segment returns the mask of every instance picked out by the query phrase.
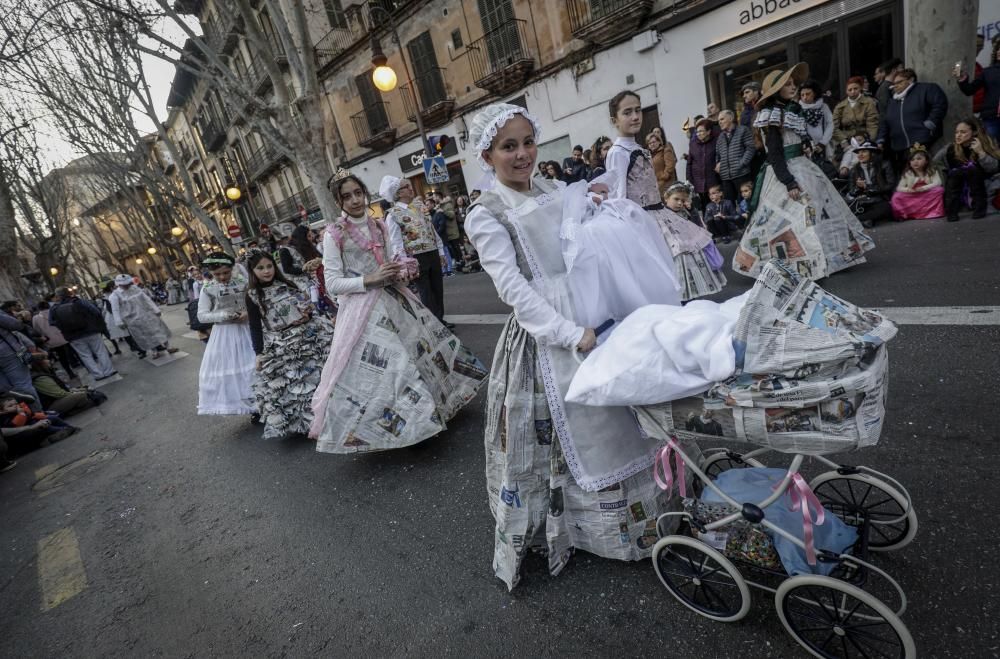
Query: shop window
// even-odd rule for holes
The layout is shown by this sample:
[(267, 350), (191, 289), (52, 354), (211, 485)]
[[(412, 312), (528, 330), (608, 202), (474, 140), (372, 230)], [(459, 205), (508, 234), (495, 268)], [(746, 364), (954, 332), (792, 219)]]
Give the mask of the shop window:
[(892, 16), (889, 12), (869, 18), (865, 18), (847, 25), (848, 57), (846, 77), (860, 75), (869, 80), (870, 90), (874, 94), (874, 69), (897, 54), (893, 51), (893, 29)]
[(798, 60), (808, 62), (810, 71), (809, 77), (817, 82), (823, 91), (832, 93), (827, 99), (834, 103), (840, 100), (843, 94), (838, 63), (839, 51), (838, 36), (835, 31), (798, 40)]
[[(761, 82), (767, 72), (778, 69), (786, 69), (788, 65), (787, 45), (780, 44), (735, 58), (722, 66), (714, 69), (711, 84), (711, 96), (719, 99), (720, 109), (730, 109), (739, 114), (744, 108), (741, 92), (743, 85), (752, 81)], [(693, 110), (690, 115), (703, 114), (703, 109)]]

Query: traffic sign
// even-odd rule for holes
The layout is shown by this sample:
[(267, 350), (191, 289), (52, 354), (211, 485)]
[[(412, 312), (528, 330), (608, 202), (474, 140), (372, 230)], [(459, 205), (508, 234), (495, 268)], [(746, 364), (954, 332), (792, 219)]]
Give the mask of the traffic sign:
[(241, 230), (239, 226), (235, 224), (231, 224), (227, 228), (228, 235), (232, 238), (239, 238), (241, 235)]
[(424, 159), (423, 164), (427, 183), (432, 184), (443, 183), (449, 181), (449, 176), (444, 156), (435, 156), (428, 159)]

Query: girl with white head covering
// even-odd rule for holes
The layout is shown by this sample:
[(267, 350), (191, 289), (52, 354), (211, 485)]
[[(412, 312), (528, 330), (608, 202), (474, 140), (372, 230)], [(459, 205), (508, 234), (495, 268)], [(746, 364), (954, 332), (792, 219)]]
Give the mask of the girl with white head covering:
[[(490, 378), (485, 427), (487, 482), (491, 509), (496, 519), (494, 573), (511, 588), (518, 582), (520, 564), (529, 546), (545, 549), (553, 576), (565, 567), (574, 548), (621, 560), (648, 558), (657, 515), (665, 508), (670, 495), (657, 489), (651, 473), (655, 444), (640, 437), (634, 418), (627, 408), (597, 408), (565, 403), (565, 394), (578, 365), (573, 351), (585, 353), (596, 345), (595, 318), (619, 316), (630, 310), (606, 311), (602, 299), (617, 308), (624, 299), (636, 303), (680, 303), (671, 256), (651, 219), (630, 201), (595, 203), (593, 193), (606, 193), (613, 180), (599, 179), (570, 186), (534, 177), (539, 124), (523, 107), (499, 103), (486, 108), (473, 119), (469, 132), (480, 164), (495, 180), (492, 188), (481, 195), (466, 217), (466, 230), (502, 299), (514, 308), (498, 341)], [(623, 281), (599, 280), (599, 290), (582, 290), (574, 284), (580, 267), (588, 273), (596, 261), (604, 272), (623, 273)], [(659, 298), (652, 292), (642, 301), (644, 282), (634, 279), (632, 259), (654, 270)], [(595, 250), (594, 242), (607, 239), (607, 249)]]
[[(337, 327), (317, 391), (312, 400), (313, 420), (309, 435), (317, 439), (317, 451), (328, 453), (354, 453), (389, 450), (416, 444), (445, 431), (451, 418), (474, 397), (486, 378), (486, 369), (469, 349), (410, 292), (405, 284), (417, 274), (417, 263), (403, 252), (398, 237), (393, 238), (383, 221), (369, 213), (369, 194), (362, 180), (351, 174), (332, 180), (330, 186), (344, 214), (327, 226), (324, 238), (323, 261), (326, 290), (338, 300)], [(393, 195), (383, 184), (381, 191), (390, 199)]]

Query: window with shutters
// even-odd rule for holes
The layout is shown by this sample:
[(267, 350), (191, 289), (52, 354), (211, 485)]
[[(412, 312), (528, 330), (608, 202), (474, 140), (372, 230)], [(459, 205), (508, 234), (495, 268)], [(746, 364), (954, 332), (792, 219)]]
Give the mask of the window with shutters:
[(508, 61), (513, 53), (520, 53), (520, 44), (518, 39), (517, 26), (514, 20), (514, 14), (511, 0), (478, 0), (478, 6), (486, 39), (487, 50), (490, 59), (494, 64)]
[(365, 117), (371, 136), (379, 133), (389, 128), (389, 123), (385, 105), (381, 99), (380, 92), (376, 89), (372, 80), (372, 71), (370, 70), (365, 73), (355, 77), (355, 84), (362, 102), (362, 106), (365, 110)]
[(326, 15), (331, 28), (346, 29), (347, 23), (341, 0), (323, 0), (323, 4)]
[(414, 72), (414, 80), (421, 103), (419, 108), (426, 109), (446, 99), (446, 93), (441, 70), (438, 66), (434, 49), (434, 44), (429, 31), (421, 34), (407, 44), (408, 53), (411, 60)]

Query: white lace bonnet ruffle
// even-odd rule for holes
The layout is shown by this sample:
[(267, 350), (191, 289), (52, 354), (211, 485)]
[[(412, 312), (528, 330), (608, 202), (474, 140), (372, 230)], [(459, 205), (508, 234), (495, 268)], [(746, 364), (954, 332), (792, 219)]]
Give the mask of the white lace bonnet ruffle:
[(493, 168), (483, 159), (482, 152), (489, 149), (498, 132), (507, 122), (510, 118), (517, 114), (524, 116), (532, 125), (536, 140), (541, 136), (541, 128), (539, 122), (524, 107), (506, 103), (499, 103), (488, 106), (474, 116), (470, 126), (470, 140), (474, 146), (477, 161), (482, 169), (487, 172), (492, 172)]
[(127, 274), (118, 274), (114, 279), (115, 284), (118, 286), (126, 286), (133, 285), (134, 281), (132, 276)]

